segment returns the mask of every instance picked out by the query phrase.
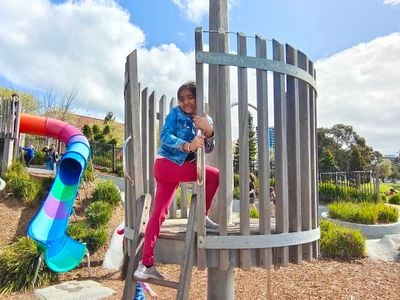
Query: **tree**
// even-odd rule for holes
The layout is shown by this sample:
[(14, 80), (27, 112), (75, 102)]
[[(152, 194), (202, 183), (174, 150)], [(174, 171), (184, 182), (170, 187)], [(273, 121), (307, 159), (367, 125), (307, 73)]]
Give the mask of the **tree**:
[(376, 170), (379, 177), (380, 178), (382, 179), (382, 182), (384, 182), (384, 179), (392, 175), (392, 166), (391, 161), (387, 159), (384, 159), (378, 163), (376, 167)]
[[(357, 170), (373, 170), (376, 163), (382, 156), (378, 151), (374, 151), (373, 148), (368, 146), (365, 139), (357, 134), (353, 129), (352, 126), (341, 124), (337, 124), (330, 128), (318, 128), (317, 135), (318, 133), (318, 156), (321, 160), (324, 156), (324, 149), (329, 149), (335, 159), (340, 170), (345, 171), (355, 170), (350, 167), (362, 168)], [(357, 155), (359, 155), (359, 159), (358, 164), (355, 160)], [(351, 159), (354, 162), (350, 163)], [(357, 148), (357, 150), (353, 149)]]
[(111, 122), (115, 121), (115, 117), (113, 116), (113, 112), (107, 112), (107, 113), (104, 119), (104, 124), (109, 124), (107, 123)]
[(91, 140), (93, 137), (92, 128), (87, 124), (85, 124), (82, 129), (82, 133), (86, 136), (88, 140)]
[(364, 166), (364, 164), (363, 157), (362, 157), (360, 149), (358, 147), (354, 147), (351, 151), (351, 153), (349, 163), (349, 171), (362, 171)]
[(337, 172), (339, 169), (337, 163), (337, 162), (334, 157), (330, 150), (331, 149), (324, 149), (324, 153), (323, 157), (319, 160), (319, 172)]
[[(256, 163), (257, 147), (257, 143), (256, 134), (253, 122), (253, 118), (250, 112), (248, 112), (248, 116), (249, 138), (249, 161), (250, 171), (255, 173)], [(239, 139), (235, 142), (234, 147), (234, 156), (233, 161), (234, 173), (239, 173)]]
[(249, 160), (250, 170), (254, 173), (256, 168), (256, 164), (257, 146), (257, 141), (255, 129), (253, 121), (253, 117), (249, 111), (248, 113), (248, 117), (249, 137)]

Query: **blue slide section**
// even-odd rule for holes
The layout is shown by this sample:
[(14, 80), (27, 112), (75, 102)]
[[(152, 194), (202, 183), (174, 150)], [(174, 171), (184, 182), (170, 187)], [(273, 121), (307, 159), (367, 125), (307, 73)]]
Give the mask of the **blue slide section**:
[(81, 134), (71, 136), (66, 144), (66, 151), (62, 158), (57, 170), (56, 176), (50, 191), (38, 212), (31, 222), (28, 229), (28, 235), (38, 243), (44, 252), (44, 259), (48, 267), (55, 272), (66, 272), (71, 270), (78, 266), (86, 253), (86, 245), (66, 235), (66, 231), (73, 206), (79, 187), (81, 177), (85, 169), (90, 152), (90, 146), (85, 136)]

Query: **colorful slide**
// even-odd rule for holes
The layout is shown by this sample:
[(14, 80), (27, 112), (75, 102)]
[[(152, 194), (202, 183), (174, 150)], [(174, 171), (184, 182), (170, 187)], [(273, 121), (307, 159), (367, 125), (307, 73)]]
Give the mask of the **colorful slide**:
[(27, 234), (38, 243), (44, 252), (44, 259), (48, 267), (55, 272), (66, 272), (71, 270), (78, 266), (86, 253), (86, 245), (79, 242), (66, 235), (66, 230), (78, 189), (81, 177), (85, 169), (90, 152), (90, 146), (85, 136), (78, 129), (71, 125), (59, 120), (44, 117), (22, 114), (20, 121), (20, 132), (25, 133), (55, 138), (66, 144), (66, 150), (58, 166), (56, 176), (52, 186), (42, 206), (30, 223)]

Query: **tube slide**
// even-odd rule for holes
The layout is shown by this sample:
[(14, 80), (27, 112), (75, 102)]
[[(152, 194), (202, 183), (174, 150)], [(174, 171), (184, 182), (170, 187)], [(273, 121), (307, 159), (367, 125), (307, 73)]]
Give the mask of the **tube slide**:
[(75, 127), (62, 121), (55, 119), (25, 114), (21, 114), (20, 125), (20, 132), (30, 134), (50, 137), (58, 139), (66, 144), (66, 151), (61, 160), (57, 169), (55, 179), (49, 193), (46, 198), (42, 206), (30, 223), (28, 230), (27, 235), (36, 241), (44, 251), (44, 259), (48, 267), (55, 272), (67, 272), (79, 265), (86, 253), (86, 245), (69, 237), (65, 233), (79, 186), (80, 179), (85, 169), (90, 152), (90, 146), (85, 136)]

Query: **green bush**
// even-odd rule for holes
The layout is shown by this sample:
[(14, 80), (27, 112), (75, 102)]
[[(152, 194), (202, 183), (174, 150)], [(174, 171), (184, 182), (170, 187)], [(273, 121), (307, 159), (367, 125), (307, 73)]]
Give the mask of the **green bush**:
[(4, 178), (6, 182), (6, 192), (13, 194), (15, 198), (23, 200), (25, 205), (32, 205), (38, 197), (41, 187), (38, 181), (31, 178), (21, 163), (15, 160), (5, 173)]
[(102, 201), (95, 201), (97, 202), (92, 202), (85, 210), (84, 212), (87, 219), (90, 224), (97, 227), (103, 225), (107, 224), (110, 219), (111, 219), (112, 213), (112, 208), (110, 204), (106, 202)]
[(320, 220), (321, 235), (320, 244), (321, 256), (329, 258), (350, 259), (360, 258), (365, 256), (366, 243), (364, 238), (362, 235), (360, 230), (354, 230), (337, 225), (331, 222), (324, 220)]
[(388, 206), (383, 203), (374, 203), (364, 202), (360, 203), (344, 202), (335, 202), (328, 205), (329, 212), (329, 216), (334, 219), (337, 219), (350, 222), (364, 224), (369, 224), (386, 223), (397, 222), (399, 216), (398, 209)]
[(82, 243), (86, 243), (87, 248), (91, 254), (92, 253), (95, 252), (105, 244), (108, 238), (107, 229), (103, 226), (95, 228), (90, 227), (90, 224), (84, 221), (80, 221), (78, 222), (72, 223), (68, 226), (67, 231), (68, 235), (77, 240), (81, 241)]
[(254, 218), (258, 219), (259, 217), (259, 211), (255, 208), (254, 207), (250, 209), (249, 212), (249, 216), (250, 218)]
[(124, 176), (122, 163), (116, 163), (115, 170), (115, 174), (116, 172), (117, 176), (122, 177)]
[(121, 197), (120, 192), (117, 186), (111, 181), (107, 180), (108, 181), (102, 181), (97, 184), (94, 190), (92, 195), (94, 203), (96, 201), (103, 201), (107, 202), (113, 207), (115, 207), (121, 203)]
[[(3, 247), (0, 251), (0, 295), (8, 294), (12, 292), (29, 290), (31, 289), (36, 267), (37, 259), (40, 254), (40, 252), (35, 242), (31, 239), (27, 237), (21, 237), (18, 241), (10, 245)], [(35, 284), (36, 287), (46, 285), (55, 281), (57, 274), (44, 267), (39, 273)]]
[(390, 204), (394, 204), (399, 205), (400, 203), (400, 194), (396, 194), (396, 195), (391, 196), (388, 201)]
[(92, 162), (90, 159), (88, 162), (85, 170), (82, 177), (86, 182), (93, 182), (95, 179), (95, 174)]
[(368, 193), (360, 190), (355, 187), (335, 185), (334, 183), (326, 182), (322, 182), (318, 184), (319, 192), (319, 196), (320, 200), (330, 202), (330, 201), (339, 200), (357, 202), (377, 202), (376, 196), (377, 197), (375, 193)]

